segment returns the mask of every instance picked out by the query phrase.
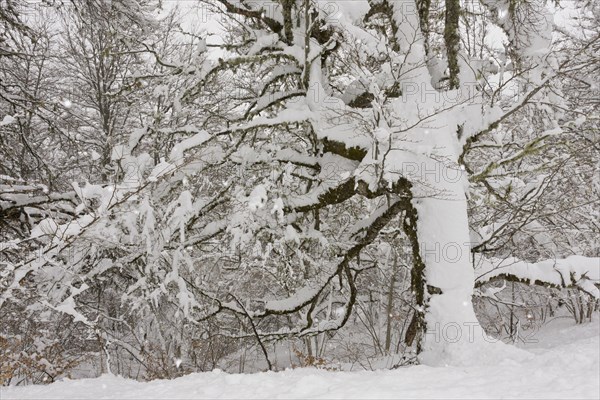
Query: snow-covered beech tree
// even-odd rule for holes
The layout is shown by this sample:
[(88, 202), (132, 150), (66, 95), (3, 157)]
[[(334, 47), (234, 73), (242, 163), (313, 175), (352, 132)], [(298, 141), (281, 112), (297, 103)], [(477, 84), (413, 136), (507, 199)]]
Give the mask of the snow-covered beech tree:
[[(115, 161), (125, 172), (109, 185), (74, 183), (75, 211), (66, 224), (50, 215), (34, 228), (28, 241), (38, 244), (39, 253), (3, 268), (2, 307), (17, 301), (25, 283), (40, 296), (38, 305), (70, 315), (101, 338), (106, 355), (116, 345), (141, 363), (152, 340), (183, 367), (192, 365), (200, 347), (227, 356), (230, 340), (254, 341), (268, 368), (273, 368), (270, 344), (284, 338), (322, 338), (308, 343), (315, 347), (350, 322), (355, 309), (365, 317), (364, 298), (374, 280), (372, 270), (393, 274), (399, 264), (408, 266), (410, 274), (403, 344), (415, 348), (421, 362), (433, 364), (466, 363), (489, 359), (490, 353), (506, 354), (510, 349), (489, 344), (472, 306), (478, 260), (472, 250), (506, 258), (512, 237), (550, 224), (546, 210), (537, 214), (541, 196), (570, 165), (569, 136), (562, 136), (562, 126), (570, 126), (556, 111), (569, 106), (564, 84), (576, 70), (593, 68), (598, 36), (582, 35), (566, 54), (554, 40), (550, 7), (540, 0), (528, 2), (484, 0), (474, 4), (457, 1), (321, 1), (303, 0), (259, 1), (207, 0), (203, 9), (224, 26), (217, 44), (204, 37), (194, 41), (193, 51), (176, 54), (159, 50), (160, 41), (137, 39), (129, 52), (145, 52), (157, 69), (133, 76), (134, 85), (150, 86), (156, 102), (153, 116), (142, 119), (141, 126), (111, 145)], [(499, 259), (485, 259), (479, 286), (499, 275), (562, 287), (579, 287), (597, 296), (598, 273), (589, 270), (598, 259), (561, 267), (556, 275), (547, 264), (535, 269), (517, 260), (508, 271)], [(387, 283), (386, 314), (392, 315), (395, 280)], [(388, 319), (384, 348), (389, 352), (392, 324)], [(560, 159), (545, 160), (542, 153), (550, 148)], [(445, 341), (438, 333), (450, 330), (458, 334)], [(539, 172), (534, 166), (541, 159), (546, 165)], [(592, 176), (589, 169), (579, 179)]]
[[(413, 246), (413, 289), (420, 308), (415, 317), (415, 331), (422, 335), (427, 321), (430, 326), (476, 322), (470, 303), (474, 281), (470, 255), (466, 198), (465, 154), (477, 140), (546, 92), (551, 81), (571, 64), (550, 58), (550, 20), (542, 4), (525, 6), (518, 14), (503, 4), (483, 4), (490, 10), (487, 17), (504, 29), (510, 46), (501, 70), (460, 51), (459, 4), (447, 4), (441, 45), (428, 46), (434, 35), (420, 29), (418, 13), (411, 2), (396, 4), (337, 4), (332, 16), (309, 3), (250, 5), (222, 2), (225, 14), (236, 16), (228, 46), (236, 54), (202, 70), (204, 81), (222, 72), (237, 74), (237, 89), (244, 107), (226, 121), (230, 127), (217, 133), (234, 137), (234, 162), (249, 164), (258, 162), (279, 163), (270, 176), (250, 185), (240, 200), (250, 208), (243, 213), (245, 220), (266, 209), (293, 215), (292, 221), (282, 221), (279, 235), (288, 243), (313, 230), (322, 235), (321, 214), (335, 205), (352, 202), (355, 196), (373, 200), (386, 198), (370, 216), (360, 215), (361, 221), (342, 238), (349, 240), (348, 249), (331, 262), (335, 267), (310, 283), (300, 282), (293, 296), (263, 303), (257, 311), (247, 310), (240, 299), (225, 303), (213, 294), (203, 293), (219, 303), (214, 312), (224, 309), (259, 321), (272, 314), (289, 314), (308, 308), (301, 318), (306, 324), (298, 333), (310, 333), (337, 328), (347, 320), (356, 290), (352, 272), (363, 248), (374, 240), (381, 228), (402, 212), (404, 230)], [(330, 282), (337, 276), (350, 290), (337, 320), (327, 314), (318, 324), (313, 321), (311, 308), (317, 308)], [(282, 164), (291, 169), (316, 167), (317, 180), (293, 196), (284, 198), (272, 185), (285, 177)], [(295, 146), (291, 155), (270, 149), (281, 126), (310, 142), (313, 148)], [(256, 242), (239, 234), (264, 230), (264, 226), (251, 227), (237, 218), (233, 224), (224, 222), (220, 229), (230, 234), (235, 244), (256, 249)], [(248, 70), (267, 79), (254, 88), (243, 79)], [(430, 342), (428, 346), (435, 357), (452, 345)], [(198, 86), (184, 93), (181, 100), (190, 102), (200, 93)], [(517, 158), (533, 151), (541, 137), (534, 137)], [(196, 139), (209, 144), (213, 134), (202, 132)], [(255, 336), (277, 335), (282, 331), (266, 332), (253, 328)], [(461, 338), (468, 342), (484, 336), (478, 334)], [(301, 211), (305, 215), (304, 229), (297, 218)], [(516, 19), (525, 14), (528, 23)]]

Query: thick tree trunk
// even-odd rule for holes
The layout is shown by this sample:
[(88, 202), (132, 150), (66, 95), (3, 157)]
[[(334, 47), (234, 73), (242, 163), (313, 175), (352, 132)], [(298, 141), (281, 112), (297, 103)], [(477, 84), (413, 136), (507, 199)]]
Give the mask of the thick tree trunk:
[(423, 307), (425, 315), (425, 332), (421, 346), (422, 351), (420, 358), (423, 363), (436, 364), (454, 362), (469, 354), (465, 346), (484, 342), (485, 337), (475, 315), (472, 304), (472, 297), (474, 285), (474, 272), (470, 258), (470, 254), (467, 205), (462, 177), (453, 176), (450, 172), (444, 173), (443, 165), (433, 165), (437, 162), (431, 159), (431, 164), (424, 167), (429, 171), (440, 171), (425, 182), (436, 188), (439, 194), (412, 201), (417, 212), (417, 235), (421, 259), (424, 265)]
[[(412, 199), (407, 207), (404, 229), (411, 243), (413, 264), (412, 285), (418, 307), (412, 325), (416, 332), (409, 339), (415, 339), (421, 363), (437, 365), (471, 363), (489, 339), (484, 334), (476, 318), (472, 303), (474, 284), (474, 272), (471, 260), (466, 194), (467, 184), (466, 175), (458, 166), (457, 161), (462, 150), (457, 131), (464, 122), (464, 111), (455, 100), (461, 97), (453, 93), (447, 96), (433, 88), (431, 77), (425, 65), (426, 56), (424, 33), (413, 28), (420, 26), (419, 16), (407, 11), (408, 4), (394, 3), (396, 22), (402, 35), (398, 36), (401, 49), (408, 52), (405, 60), (407, 73), (401, 85), (404, 95), (396, 103), (398, 113), (405, 117), (408, 128), (398, 138), (400, 149), (386, 165), (392, 171), (398, 171), (412, 183)], [(458, 50), (454, 40), (450, 50)], [(460, 83), (457, 79), (452, 87), (457, 88)], [(452, 75), (459, 76), (455, 69)], [(457, 34), (455, 29), (450, 33)]]
[(466, 177), (456, 165), (457, 155), (451, 149), (457, 149), (456, 136), (439, 129), (429, 140), (433, 156), (420, 158), (419, 162), (411, 162), (413, 179), (413, 198), (407, 206), (404, 228), (413, 249), (413, 265), (411, 283), (417, 307), (411, 326), (410, 335), (406, 338), (408, 345), (415, 339), (420, 361), (427, 364), (467, 363), (473, 359), (474, 353), (481, 351), (479, 344), (489, 341), (480, 326), (474, 312), (472, 301), (475, 277), (470, 252), (467, 201), (465, 194)]

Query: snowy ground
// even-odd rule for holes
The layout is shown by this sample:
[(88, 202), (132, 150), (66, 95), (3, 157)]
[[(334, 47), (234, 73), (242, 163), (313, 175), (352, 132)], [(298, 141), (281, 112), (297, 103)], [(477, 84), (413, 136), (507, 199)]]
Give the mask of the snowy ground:
[(576, 327), (567, 325), (571, 322), (558, 320), (534, 337), (540, 342), (527, 345), (528, 356), (524, 362), (516, 362), (506, 359), (496, 365), (463, 368), (453, 367), (436, 368), (419, 366), (390, 371), (364, 372), (330, 372), (313, 369), (302, 369), (246, 375), (229, 374), (217, 372), (195, 374), (169, 381), (157, 381), (142, 383), (106, 375), (96, 379), (70, 380), (42, 386), (0, 388), (0, 399), (166, 399), (231, 398), (325, 398), (329, 399), (384, 398), (537, 398), (600, 399), (600, 327), (598, 322)]

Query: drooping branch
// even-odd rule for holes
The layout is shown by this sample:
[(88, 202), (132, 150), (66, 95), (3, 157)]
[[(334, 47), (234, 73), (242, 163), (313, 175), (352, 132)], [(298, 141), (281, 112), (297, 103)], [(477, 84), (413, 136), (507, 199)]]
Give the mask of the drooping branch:
[[(399, 182), (391, 186), (396, 194), (391, 198), (388, 206), (383, 211), (377, 210), (372, 217), (369, 224), (360, 231), (360, 235), (354, 234), (355, 244), (344, 253), (336, 266), (324, 276), (313, 279), (303, 287), (299, 289), (291, 296), (286, 298), (264, 302), (263, 306), (255, 310), (242, 310), (230, 302), (225, 304), (214, 295), (194, 286), (200, 293), (216, 303), (217, 307), (208, 312), (201, 320), (217, 316), (220, 312), (227, 311), (257, 319), (275, 315), (290, 315), (298, 312), (306, 307), (311, 306), (306, 317), (307, 326), (300, 328), (278, 332), (255, 332), (262, 337), (272, 338), (296, 335), (310, 335), (338, 330), (345, 325), (351, 314), (358, 292), (355, 282), (356, 274), (352, 273), (351, 262), (357, 258), (362, 250), (376, 239), (379, 234), (396, 216), (410, 205), (410, 183), (402, 177)], [(345, 279), (350, 289), (349, 297), (346, 303), (344, 314), (340, 318), (312, 328), (312, 314), (316, 308), (316, 303), (326, 289), (336, 277)]]
[(576, 288), (588, 294), (596, 299), (600, 299), (600, 258), (594, 257), (572, 256), (562, 259), (555, 259), (546, 260), (535, 263), (529, 263), (510, 257), (502, 260), (490, 259), (480, 256), (476, 263), (476, 286), (480, 286), (492, 280), (501, 279), (548, 287), (561, 288)]

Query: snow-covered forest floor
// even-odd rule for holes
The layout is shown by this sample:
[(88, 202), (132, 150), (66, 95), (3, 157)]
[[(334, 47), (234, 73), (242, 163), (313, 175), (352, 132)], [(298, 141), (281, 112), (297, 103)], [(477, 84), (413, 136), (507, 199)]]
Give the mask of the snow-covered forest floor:
[(576, 326), (568, 319), (553, 320), (536, 334), (531, 343), (524, 345), (523, 360), (505, 359), (491, 365), (475, 365), (468, 367), (440, 367), (416, 366), (398, 369), (369, 372), (335, 372), (308, 368), (252, 374), (229, 374), (218, 371), (193, 374), (173, 380), (159, 380), (143, 383), (115, 376), (105, 375), (97, 379), (67, 380), (44, 386), (12, 387), (0, 388), (0, 399), (138, 399), (241, 398), (341, 398), (345, 399), (364, 398), (382, 399), (387, 398), (478, 398), (541, 398), (596, 399), (600, 397), (600, 321)]

